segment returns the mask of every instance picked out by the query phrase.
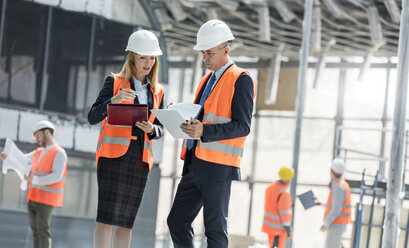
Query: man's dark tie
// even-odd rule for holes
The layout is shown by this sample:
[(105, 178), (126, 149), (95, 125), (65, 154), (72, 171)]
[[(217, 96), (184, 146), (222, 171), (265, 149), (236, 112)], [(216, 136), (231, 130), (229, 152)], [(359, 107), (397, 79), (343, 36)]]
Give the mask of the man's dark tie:
[[(201, 109), (196, 116), (195, 118), (196, 120), (203, 109), (204, 104), (206, 100), (210, 94), (212, 89), (215, 82), (215, 73), (213, 72), (210, 78), (207, 83), (205, 88), (201, 96), (201, 98), (199, 104), (202, 106)], [(194, 141), (193, 139), (188, 139), (187, 144), (187, 149), (189, 150), (193, 147)]]

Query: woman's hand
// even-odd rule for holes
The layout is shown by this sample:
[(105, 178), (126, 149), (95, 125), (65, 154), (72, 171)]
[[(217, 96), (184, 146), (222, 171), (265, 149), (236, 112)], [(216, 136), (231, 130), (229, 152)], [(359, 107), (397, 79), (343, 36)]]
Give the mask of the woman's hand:
[(134, 99), (136, 95), (136, 91), (129, 89), (124, 89), (118, 88), (120, 89), (119, 93), (111, 98), (111, 103), (116, 104), (118, 104), (122, 102), (123, 101), (129, 101), (133, 102)]
[(147, 121), (144, 121), (140, 122), (136, 122), (135, 126), (136, 126), (142, 130), (146, 133), (151, 134), (153, 134), (154, 130), (154, 127), (152, 123)]

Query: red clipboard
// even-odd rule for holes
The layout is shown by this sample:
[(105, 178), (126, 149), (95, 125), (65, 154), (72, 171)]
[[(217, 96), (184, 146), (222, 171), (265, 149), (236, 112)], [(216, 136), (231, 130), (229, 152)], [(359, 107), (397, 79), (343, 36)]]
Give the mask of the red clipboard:
[(147, 121), (148, 117), (148, 109), (147, 104), (108, 104), (108, 116), (107, 120), (110, 125), (124, 125), (133, 126), (136, 122), (141, 121)]

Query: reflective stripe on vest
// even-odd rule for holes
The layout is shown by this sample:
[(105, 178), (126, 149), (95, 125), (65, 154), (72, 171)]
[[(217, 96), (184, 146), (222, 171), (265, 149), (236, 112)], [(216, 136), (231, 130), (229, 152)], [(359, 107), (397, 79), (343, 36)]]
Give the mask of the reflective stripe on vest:
[(97, 144), (97, 149), (101, 149), (100, 148), (102, 144), (103, 143), (110, 144), (127, 145), (129, 144), (129, 140), (128, 138), (114, 137), (106, 136), (102, 136), (102, 140)]
[(271, 222), (267, 220), (263, 220), (263, 224), (275, 229), (283, 229), (285, 228), (281, 225)]
[[(226, 70), (216, 84), (203, 106), (203, 124), (224, 124), (232, 121), (231, 116), (231, 107), (235, 84), (238, 78), (244, 73), (250, 75), (249, 73), (233, 64)], [(240, 167), (241, 159), (243, 155), (244, 143), (247, 137), (240, 137), (231, 139), (209, 142), (202, 142), (198, 139), (195, 151), (195, 156), (200, 159), (210, 162), (220, 164), (237, 167)], [(198, 96), (211, 74), (210, 73), (202, 78), (196, 91), (194, 102), (197, 102)], [(181, 159), (184, 160), (187, 148), (185, 139), (182, 146)], [(256, 94), (256, 84), (253, 80), (254, 93), (253, 100)]]
[(45, 191), (53, 193), (61, 194), (63, 193), (63, 189), (59, 190), (61, 189), (57, 189), (41, 185), (31, 185), (31, 188), (39, 189)]
[(280, 216), (281, 215), (286, 214), (292, 214), (292, 210), (286, 210), (284, 211), (279, 211)]
[(198, 147), (201, 147), (206, 149), (215, 151), (231, 155), (236, 156), (242, 156), (244, 149), (240, 147), (233, 146), (231, 145), (218, 142), (200, 142), (200, 140), (197, 144)]
[(152, 153), (153, 151), (152, 152), (152, 147), (151, 143), (150, 143), (146, 141), (144, 143), (144, 148), (147, 149)]
[(280, 220), (280, 217), (277, 215), (272, 214), (268, 212), (265, 212), (264, 214), (265, 216), (274, 220)]
[(45, 176), (50, 174), (51, 173), (47, 173), (40, 171), (35, 171), (31, 173), (33, 174), (31, 175), (38, 176)]
[(267, 187), (265, 194), (264, 218), (263, 219), (262, 231), (272, 235), (275, 235), (286, 227), (291, 226), (292, 214), (291, 205), (292, 207), (292, 201), (288, 191), (287, 192), (288, 185), (284, 185), (278, 182), (274, 182)]
[[(67, 168), (67, 164), (65, 164), (63, 176), (61, 180), (55, 183), (47, 185), (33, 185), (30, 181), (29, 185), (30, 185), (27, 196), (27, 201), (31, 201), (57, 207), (61, 207), (63, 204), (63, 192)], [(64, 149), (57, 145), (46, 152), (40, 159), (40, 155), (44, 148), (40, 148), (36, 149), (33, 155), (32, 159), (32, 163), (31, 174), (34, 176), (46, 176), (52, 173), (52, 168), (55, 156), (60, 150)]]
[[(57, 189), (50, 187), (49, 187), (46, 185), (31, 185), (32, 188), (40, 189), (48, 192), (57, 193), (63, 193), (63, 189)], [(36, 171), (32, 173), (35, 176), (46, 176), (51, 174), (52, 173), (47, 173), (40, 171)], [(64, 177), (60, 180), (65, 182), (65, 177)]]
[[(116, 158), (123, 156), (128, 150), (131, 140), (135, 140), (138, 138), (132, 135), (132, 126), (110, 125), (107, 121), (107, 117), (103, 121), (98, 141), (96, 155), (96, 163), (98, 164), (99, 157)], [(144, 133), (144, 136), (142, 161), (149, 165), (149, 170), (153, 166), (153, 162), (152, 141), (148, 137), (147, 133)], [(153, 101), (153, 105), (152, 109), (159, 109), (162, 101), (164, 90), (158, 83), (156, 94), (151, 87), (149, 87), (152, 94)], [(119, 92), (119, 88), (132, 89), (128, 80), (123, 86), (123, 78), (117, 76), (113, 74), (114, 80), (113, 95), (115, 95)], [(151, 112), (148, 119), (149, 122), (154, 123), (155, 117)], [(133, 104), (133, 102), (128, 101), (124, 101), (120, 104)]]
[(213, 113), (208, 113), (204, 116), (203, 120), (208, 122), (221, 124), (230, 122), (233, 119), (225, 117), (222, 116), (218, 116)]

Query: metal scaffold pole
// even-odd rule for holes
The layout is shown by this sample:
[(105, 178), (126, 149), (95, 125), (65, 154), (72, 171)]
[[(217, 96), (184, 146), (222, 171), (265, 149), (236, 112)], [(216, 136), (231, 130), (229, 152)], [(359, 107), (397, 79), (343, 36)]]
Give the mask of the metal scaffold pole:
[(403, 0), (402, 5), (402, 15), (400, 25), (398, 52), (397, 77), (396, 94), (394, 110), (393, 131), (393, 135), (391, 151), (391, 159), (387, 184), (386, 207), (386, 212), (384, 222), (384, 230), (382, 240), (382, 248), (394, 248), (398, 246), (398, 242), (399, 224), (402, 195), (403, 161), (403, 153), (405, 134), (406, 106), (407, 102), (407, 90), (409, 66), (409, 0)]
[[(296, 194), (296, 189), (298, 173), (298, 166), (300, 150), (300, 143), (302, 122), (303, 114), (304, 102), (305, 90), (306, 78), (306, 74), (308, 67), (308, 61), (310, 41), (312, 22), (313, 0), (305, 0), (305, 8), (303, 23), (303, 32), (301, 48), (300, 53), (300, 60), (297, 87), (296, 110), (296, 123), (294, 139), (293, 154), (293, 158), (292, 165), (294, 169), (294, 177), (291, 182), (291, 193), (294, 202)], [(292, 227), (294, 223), (294, 207), (293, 209), (293, 216)], [(292, 243), (290, 241), (290, 248), (292, 247)]]

